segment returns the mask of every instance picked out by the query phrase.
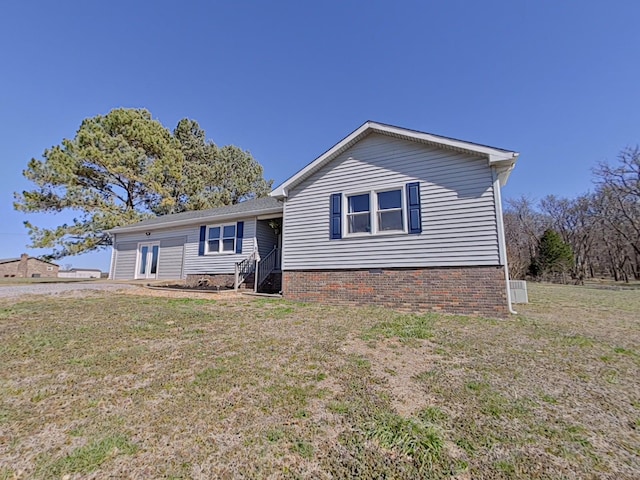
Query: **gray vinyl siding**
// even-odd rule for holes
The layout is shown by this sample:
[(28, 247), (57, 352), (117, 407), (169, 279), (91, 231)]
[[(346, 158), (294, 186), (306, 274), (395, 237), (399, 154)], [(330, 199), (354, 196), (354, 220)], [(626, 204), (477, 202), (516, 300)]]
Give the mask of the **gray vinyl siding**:
[[(217, 254), (198, 256), (199, 246), (200, 225), (164, 230), (152, 230), (148, 236), (145, 232), (127, 233), (118, 233), (115, 254), (115, 262), (114, 280), (134, 279), (137, 256), (137, 247), (139, 242), (160, 242), (158, 273), (158, 279), (173, 279), (184, 278), (189, 274), (205, 274), (234, 273), (235, 264), (250, 255), (254, 251), (256, 224), (255, 218), (239, 219), (244, 222), (244, 228), (241, 254)], [(227, 221), (222, 224), (234, 223), (234, 221)]]
[(179, 279), (183, 278), (183, 273), (184, 247), (187, 237), (185, 236), (180, 236), (176, 237), (168, 238), (160, 240), (159, 262), (158, 271), (158, 279)]
[[(185, 249), (185, 254), (184, 271), (185, 275), (192, 274), (217, 274), (234, 273), (235, 269), (235, 263), (244, 259), (254, 251), (256, 227), (256, 222), (255, 218), (242, 218), (237, 221), (244, 221), (243, 241), (241, 254), (215, 254), (198, 256), (199, 242), (199, 236), (200, 226), (196, 226), (189, 232)], [(227, 221), (222, 224), (227, 224), (234, 223), (233, 221)]]
[(257, 221), (256, 236), (258, 245), (258, 249), (260, 256), (264, 258), (273, 248), (277, 243), (277, 237), (274, 232), (274, 231), (269, 225), (267, 220)]
[[(285, 206), (283, 237), (283, 270), (316, 269), (496, 265), (500, 264), (492, 174), (487, 159), (373, 133), (341, 154), (290, 191)], [(343, 225), (343, 239), (329, 240), (330, 194), (335, 193), (348, 194), (388, 187), (401, 187), (415, 181), (420, 182), (422, 223), (422, 233), (362, 236), (345, 238)]]
[(150, 235), (146, 235), (146, 232), (122, 233), (117, 234), (115, 246), (115, 267), (113, 276), (114, 280), (125, 280), (134, 279), (137, 257), (137, 247), (140, 242), (160, 242), (160, 247), (158, 261), (158, 279), (178, 279), (183, 278), (184, 245), (193, 227), (185, 228), (150, 231)]
[[(135, 272), (137, 253), (137, 241), (130, 241), (118, 240), (114, 247), (115, 251), (114, 269), (112, 275), (113, 279), (118, 280), (129, 280), (134, 278)], [(122, 235), (118, 235), (118, 239), (120, 239)]]

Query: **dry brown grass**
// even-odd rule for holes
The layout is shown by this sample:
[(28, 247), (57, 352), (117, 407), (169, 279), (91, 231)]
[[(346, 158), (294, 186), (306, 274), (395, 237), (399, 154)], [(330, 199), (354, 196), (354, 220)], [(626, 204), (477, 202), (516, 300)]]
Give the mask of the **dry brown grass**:
[(640, 478), (640, 350), (640, 294), (636, 291), (608, 291), (577, 287), (531, 285), (529, 305), (520, 307), (520, 315), (507, 321), (433, 315), (414, 316), (373, 308), (334, 308), (236, 296), (139, 291), (68, 297), (39, 297), (0, 303), (0, 479), (27, 478), (514, 478)]

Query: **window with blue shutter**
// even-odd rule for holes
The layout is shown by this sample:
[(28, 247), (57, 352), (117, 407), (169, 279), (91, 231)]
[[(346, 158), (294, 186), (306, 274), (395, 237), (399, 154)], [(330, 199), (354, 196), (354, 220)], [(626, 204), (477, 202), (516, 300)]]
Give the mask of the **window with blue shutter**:
[(419, 182), (414, 182), (406, 185), (407, 210), (408, 226), (408, 233), (413, 234), (418, 234), (422, 232), (421, 210), (420, 193), (420, 189)]
[(242, 242), (243, 238), (244, 222), (237, 222), (237, 223), (200, 226), (200, 239), (198, 255), (227, 254), (242, 253)]
[(342, 193), (331, 194), (330, 203), (330, 239), (340, 239), (342, 236), (342, 220), (341, 215)]

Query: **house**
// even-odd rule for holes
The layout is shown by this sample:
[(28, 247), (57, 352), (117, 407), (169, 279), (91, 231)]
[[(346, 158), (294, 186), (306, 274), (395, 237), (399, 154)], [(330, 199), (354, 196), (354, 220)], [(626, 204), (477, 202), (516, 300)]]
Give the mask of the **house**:
[(81, 278), (87, 279), (96, 278), (100, 278), (102, 273), (99, 269), (76, 268), (72, 268), (68, 270), (59, 270), (58, 275), (59, 278)]
[(14, 258), (0, 259), (0, 277), (36, 278), (48, 278), (57, 277), (59, 266), (53, 263), (36, 258), (24, 253), (20, 257)]
[(207, 210), (186, 212), (153, 218), (131, 225), (115, 228), (109, 231), (113, 244), (110, 278), (118, 280), (139, 279), (186, 279), (192, 283), (205, 280), (211, 285), (232, 286), (236, 285), (236, 273), (240, 277), (237, 281), (245, 286), (254, 287), (247, 280), (253, 273), (253, 266), (259, 255), (263, 265), (271, 259), (276, 260), (279, 230), (273, 228), (282, 218), (283, 202), (269, 197), (247, 201), (234, 205)]
[(294, 300), (357, 304), (375, 304), (398, 308), (502, 316), (511, 310), (500, 192), (519, 156), (516, 152), (368, 121), (272, 191), (270, 197), (212, 210), (167, 215), (111, 230), (113, 241), (112, 278), (184, 278), (193, 281), (206, 275), (211, 283), (260, 288), (267, 275), (281, 275), (283, 297)]

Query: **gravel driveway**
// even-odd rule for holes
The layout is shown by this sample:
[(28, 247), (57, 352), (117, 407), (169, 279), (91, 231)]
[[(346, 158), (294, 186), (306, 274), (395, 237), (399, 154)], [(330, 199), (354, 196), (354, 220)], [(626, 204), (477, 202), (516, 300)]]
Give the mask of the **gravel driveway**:
[(79, 291), (114, 291), (138, 288), (136, 286), (126, 284), (104, 283), (92, 282), (90, 283), (49, 283), (21, 285), (0, 286), (0, 298), (15, 298), (27, 295), (36, 295), (49, 294), (56, 295), (76, 292)]

